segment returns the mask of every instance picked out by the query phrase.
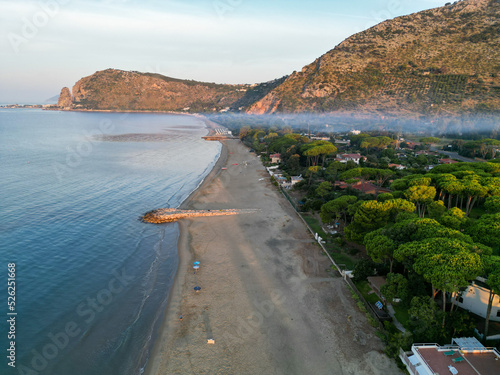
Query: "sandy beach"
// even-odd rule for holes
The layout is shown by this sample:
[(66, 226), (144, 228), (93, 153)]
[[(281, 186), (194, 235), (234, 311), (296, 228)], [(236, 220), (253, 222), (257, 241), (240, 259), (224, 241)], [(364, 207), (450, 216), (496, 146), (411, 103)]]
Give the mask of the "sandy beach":
[[(259, 159), (237, 140), (226, 140), (219, 161), (202, 185), (182, 205), (182, 209), (259, 209), (257, 213), (233, 216), (205, 217), (181, 220), (178, 248), (180, 261), (162, 329), (146, 373), (151, 375), (180, 374), (401, 374), (395, 363), (383, 354), (383, 344), (356, 305), (348, 288), (338, 274), (331, 271), (330, 263), (289, 204), (272, 183)], [(194, 273), (193, 261), (201, 261), (201, 268)], [(194, 291), (195, 286), (202, 287), (198, 293)]]

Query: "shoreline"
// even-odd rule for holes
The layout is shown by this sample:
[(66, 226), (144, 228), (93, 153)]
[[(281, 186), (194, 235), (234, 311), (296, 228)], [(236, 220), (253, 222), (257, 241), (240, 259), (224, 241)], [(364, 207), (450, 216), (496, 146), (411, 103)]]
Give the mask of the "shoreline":
[(52, 111), (71, 112), (83, 112), (94, 113), (92, 112), (101, 113), (101, 112), (108, 113), (155, 113), (164, 114), (185, 115), (197, 115), (191, 113), (171, 111), (139, 110), (114, 110), (108, 109), (110, 110), (100, 109), (79, 109), (77, 108), (67, 109), (56, 107), (52, 108), (40, 108), (40, 109)]
[[(393, 360), (389, 360), (383, 353), (384, 346), (362, 312), (358, 309), (349, 289), (341, 278), (334, 275), (330, 262), (290, 205), (272, 183), (260, 159), (253, 154), (238, 140), (221, 141), (224, 152), (205, 180), (180, 206), (186, 209), (259, 209), (259, 214), (180, 220), (178, 247), (179, 263), (161, 326), (145, 371), (145, 375), (184, 374), (331, 374), (384, 375), (401, 374)], [(201, 262), (201, 268), (193, 273), (192, 264), (195, 260)], [(193, 291), (195, 285), (203, 289), (199, 293)], [(221, 173), (222, 165), (228, 169)]]
[[(165, 309), (164, 316), (161, 323), (156, 341), (150, 354), (144, 373), (144, 375), (156, 375), (161, 363), (160, 351), (166, 345), (166, 340), (172, 333), (174, 328), (167, 323), (177, 320), (178, 318), (176, 313), (182, 299), (182, 285), (187, 273), (188, 262), (193, 256), (189, 250), (190, 246), (190, 237), (188, 231), (188, 224), (187, 220), (181, 220), (177, 222), (179, 234), (177, 245), (178, 264), (174, 279)], [(191, 202), (203, 188), (219, 175), (228, 158), (228, 149), (223, 141), (219, 141), (222, 147), (217, 160), (211, 170), (195, 189), (182, 201), (178, 208), (181, 209), (187, 209), (191, 208)], [(204, 121), (207, 129), (210, 131), (216, 124), (203, 116), (196, 116)]]

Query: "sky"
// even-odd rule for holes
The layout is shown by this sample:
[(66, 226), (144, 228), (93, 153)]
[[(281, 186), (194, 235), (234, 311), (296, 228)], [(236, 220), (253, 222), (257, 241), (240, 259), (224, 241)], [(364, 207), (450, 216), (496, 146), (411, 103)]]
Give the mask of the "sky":
[(71, 87), (81, 78), (107, 68), (158, 73), (177, 78), (220, 83), (258, 83), (278, 78), (300, 69), (331, 49), (348, 37), (387, 19), (443, 5), (447, 2), (440, 0), (301, 0), (95, 0), (0, 0), (0, 103), (40, 103), (59, 94), (62, 87)]

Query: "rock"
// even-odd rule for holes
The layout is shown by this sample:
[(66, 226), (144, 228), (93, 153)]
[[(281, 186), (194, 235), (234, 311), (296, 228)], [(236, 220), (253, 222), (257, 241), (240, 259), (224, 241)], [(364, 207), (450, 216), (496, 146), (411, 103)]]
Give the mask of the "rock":
[(64, 87), (61, 91), (58, 101), (58, 107), (63, 108), (67, 108), (71, 107), (72, 103), (73, 102), (71, 93), (68, 87)]

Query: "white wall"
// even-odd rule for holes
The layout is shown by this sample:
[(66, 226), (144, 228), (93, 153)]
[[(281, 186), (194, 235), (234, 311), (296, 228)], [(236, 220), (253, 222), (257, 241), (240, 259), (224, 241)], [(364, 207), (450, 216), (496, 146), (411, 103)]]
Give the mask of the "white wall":
[[(488, 302), (490, 291), (487, 289), (475, 284), (468, 287), (462, 294), (457, 296), (457, 305), (464, 309), (484, 318), (486, 317)], [(500, 309), (500, 296), (496, 295), (494, 297), (490, 318), (491, 321), (496, 321), (500, 322), (500, 316), (497, 316), (497, 313)], [(461, 296), (464, 302), (460, 302), (460, 298)]]

